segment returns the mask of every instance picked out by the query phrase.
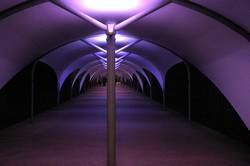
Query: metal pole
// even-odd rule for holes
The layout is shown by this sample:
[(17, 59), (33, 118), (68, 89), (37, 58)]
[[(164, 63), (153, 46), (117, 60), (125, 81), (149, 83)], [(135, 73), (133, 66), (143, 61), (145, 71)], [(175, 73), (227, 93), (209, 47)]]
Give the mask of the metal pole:
[(32, 124), (34, 120), (34, 78), (36, 66), (38, 61), (35, 61), (33, 64), (31, 72), (31, 106), (30, 110), (31, 108), (30, 112), (30, 116), (31, 122)]
[(116, 105), (115, 86), (115, 33), (108, 32), (107, 35), (107, 84), (107, 165), (110, 166), (115, 166), (116, 164)]
[(188, 86), (188, 120), (192, 121), (191, 120), (192, 113), (191, 110), (191, 73), (189, 64), (186, 62), (184, 62), (185, 65), (187, 70), (187, 74)]

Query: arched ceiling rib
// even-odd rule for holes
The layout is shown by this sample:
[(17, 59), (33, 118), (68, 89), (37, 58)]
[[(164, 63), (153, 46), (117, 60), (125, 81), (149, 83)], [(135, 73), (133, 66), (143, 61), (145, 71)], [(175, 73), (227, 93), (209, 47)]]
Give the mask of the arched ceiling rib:
[[(98, 61), (95, 62), (97, 63), (92, 63), (92, 62), (88, 64), (81, 69), (80, 70), (74, 79), (75, 81), (78, 77), (79, 76), (80, 76), (83, 71), (86, 71), (85, 75), (92, 74), (98, 69), (98, 70), (100, 69), (101, 70), (105, 70), (101, 64), (100, 65)], [(120, 70), (125, 67), (127, 72), (132, 72), (130, 73), (135, 74), (137, 70), (136, 67), (128, 63), (129, 64), (125, 64), (121, 65), (121, 67), (116, 70)], [(83, 84), (84, 80), (82, 81), (81, 81), (82, 83), (80, 84)], [(141, 73), (142, 75), (144, 74), (142, 73)], [(138, 75), (137, 76), (138, 78)], [(73, 83), (74, 85), (74, 82)]]
[[(92, 57), (92, 55), (88, 55), (87, 57), (81, 58), (81, 56), (87, 56), (84, 55), (95, 51), (95, 48), (90, 47), (89, 45), (79, 40), (80, 41), (73, 41), (72, 43), (68, 43), (58, 48), (51, 51), (44, 57), (40, 60), (50, 65), (57, 73), (60, 86), (64, 80), (71, 71), (84, 65), (90, 61), (96, 60), (96, 57)], [(148, 59), (149, 61), (153, 62), (153, 65), (159, 67), (159, 69), (162, 73), (163, 78), (168, 69), (173, 65), (179, 62), (181, 60), (169, 51), (159, 46), (157, 46), (145, 41), (141, 41), (136, 44), (127, 51), (140, 54), (144, 59)], [(131, 61), (127, 61), (128, 62), (145, 76), (149, 84), (151, 84), (148, 78), (142, 69), (139, 65), (137, 65)], [(130, 56), (124, 58), (125, 61), (121, 63), (126, 63), (126, 59)], [(146, 64), (144, 64), (145, 68), (148, 68)], [(73, 70), (68, 70), (70, 66)], [(92, 59), (84, 59), (88, 57)], [(82, 61), (80, 63), (74, 61)], [(159, 82), (163, 82), (160, 79)], [(126, 52), (122, 54), (127, 54)], [(86, 69), (81, 69), (84, 71)], [(60, 61), (57, 60), (60, 59)], [(66, 73), (63, 72), (66, 71)], [(158, 73), (153, 73), (156, 74)]]
[(74, 41), (71, 43), (69, 43), (49, 53), (40, 60), (48, 64), (53, 67), (57, 74), (57, 75), (59, 79), (61, 75), (65, 69), (66, 68), (77, 59), (81, 59), (82, 56), (90, 54), (95, 51), (95, 49), (78, 40), (79, 41)]

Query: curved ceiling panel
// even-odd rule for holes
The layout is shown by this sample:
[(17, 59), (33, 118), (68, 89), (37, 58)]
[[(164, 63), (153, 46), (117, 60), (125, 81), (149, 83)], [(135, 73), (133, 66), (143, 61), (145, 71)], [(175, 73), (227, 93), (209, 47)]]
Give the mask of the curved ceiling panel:
[(57, 49), (51, 52), (42, 58), (40, 60), (48, 64), (53, 67), (56, 71), (58, 73), (59, 73), (65, 69), (65, 67), (66, 67), (74, 61), (84, 55), (90, 54), (90, 53), (94, 52), (95, 49), (86, 44), (81, 41), (77, 40), (79, 41), (75, 41)]
[(250, 102), (245, 102), (246, 98), (250, 98), (249, 87), (245, 85), (250, 83), (250, 79), (241, 73), (246, 73), (246, 71), (250, 71), (250, 66), (247, 66), (245, 63), (250, 61), (249, 51), (250, 47), (248, 40), (236, 32), (215, 20), (198, 12), (192, 10), (175, 4), (171, 4), (163, 8), (135, 23), (126, 28), (131, 34), (136, 35), (142, 38), (159, 43), (163, 46), (169, 48), (177, 53), (183, 58), (195, 66), (209, 78), (216, 85), (232, 104), (248, 127), (250, 129), (250, 113), (248, 109), (250, 106)]
[(93, 32), (97, 29), (90, 24), (63, 10), (50, 3), (44, 3), (27, 9), (10, 16), (0, 21), (0, 48), (1, 52), (0, 63), (1, 68), (0, 75), (2, 76), (0, 82), (0, 88), (13, 76), (24, 67), (32, 61), (43, 55), (48, 51), (62, 44), (83, 37)]

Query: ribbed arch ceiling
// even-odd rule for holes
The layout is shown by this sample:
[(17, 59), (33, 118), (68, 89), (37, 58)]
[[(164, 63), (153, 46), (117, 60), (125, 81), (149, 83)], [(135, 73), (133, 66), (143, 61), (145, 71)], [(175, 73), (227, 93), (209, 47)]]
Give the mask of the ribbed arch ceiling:
[[(105, 69), (104, 69), (102, 64), (97, 60), (95, 61), (90, 61), (90, 62), (83, 65), (81, 66), (83, 66), (76, 75), (73, 81), (72, 86), (73, 87), (75, 82), (78, 78), (79, 77), (84, 73), (86, 74), (84, 76), (83, 74), (81, 81), (81, 85), (83, 84), (87, 75), (89, 74), (91, 75), (97, 71), (105, 71)], [(121, 70), (126, 71), (127, 74), (129, 71), (133, 73), (138, 70), (136, 66), (131, 64), (132, 63), (125, 62), (127, 63), (123, 63), (127, 65), (125, 66), (128, 66), (131, 70), (128, 71), (124, 69), (123, 68), (122, 66), (116, 70)], [(142, 71), (137, 71), (139, 72), (143, 75), (146, 74)], [(147, 76), (146, 75), (146, 79), (149, 80)], [(101, 73), (97, 73), (101, 75), (103, 74)]]
[[(72, 71), (81, 66), (85, 66), (90, 62), (98, 59), (91, 53), (95, 53), (95, 49), (82, 41), (83, 40), (73, 41), (72, 43), (68, 43), (52, 51), (40, 60), (46, 63), (53, 67), (57, 74), (59, 82), (59, 88), (65, 79)], [(159, 80), (157, 81), (161, 82), (162, 88), (164, 87), (164, 76), (168, 69), (175, 64), (179, 63), (181, 58), (176, 57), (174, 54), (167, 50), (153, 44), (149, 42), (144, 41), (140, 41), (126, 50), (131, 53), (135, 53), (148, 60), (136, 60), (134, 59), (138, 56), (130, 57), (134, 54), (129, 55), (123, 59), (126, 61), (124, 63), (127, 61), (131, 64), (134, 60), (134, 66), (139, 71), (145, 76), (148, 81), (149, 81), (142, 69), (141, 65), (143, 63), (143, 67), (149, 70), (155, 67), (154, 73)], [(135, 39), (125, 39), (131, 42), (137, 41)], [(100, 40), (96, 40), (97, 44), (103, 44), (104, 40), (100, 43)], [(129, 54), (124, 51), (120, 56), (118, 53), (118, 57), (120, 57), (124, 54)], [(123, 45), (128, 44), (127, 42), (122, 41)], [(162, 71), (160, 75), (159, 77), (159, 71)], [(102, 56), (106, 56), (103, 52)], [(91, 41), (95, 43), (95, 40)], [(140, 65), (136, 65), (137, 62)], [(81, 69), (84, 71), (87, 69)], [(89, 37), (86, 38), (89, 39)], [(60, 61), (57, 60), (60, 59)], [(152, 64), (149, 63), (152, 62)]]
[[(138, 80), (141, 87), (143, 90), (143, 82), (142, 80), (135, 69), (134, 68), (130, 66), (125, 64), (121, 64), (121, 68), (120, 66), (119, 70), (130, 73), (135, 75)], [(100, 70), (103, 71), (105, 70), (102, 65), (103, 64), (97, 64), (99, 65), (95, 65), (89, 68), (89, 69), (84, 75), (81, 80), (80, 85), (81, 88), (83, 84), (87, 75), (89, 74), (91, 77), (93, 73), (94, 74), (95, 72)]]
[[(132, 53), (124, 59), (141, 67), (148, 68), (156, 77), (164, 89), (164, 80), (165, 72), (173, 65), (182, 59), (194, 65), (214, 83), (229, 100), (245, 123), (250, 129), (250, 103), (246, 100), (250, 97), (249, 88), (250, 80), (247, 76), (250, 69), (250, 47), (249, 42), (250, 38), (249, 31), (250, 27), (249, 16), (249, 10), (250, 2), (247, 0), (238, 1), (234, 0), (222, 0), (218, 1), (200, 0), (189, 1), (185, 0), (172, 0), (165, 6), (144, 17), (140, 20), (129, 25), (118, 32), (134, 36), (138, 39), (144, 40), (125, 50)], [(64, 57), (57, 60), (68, 62), (61, 66), (60, 63), (47, 57), (47, 62), (54, 66), (58, 72), (62, 81), (64, 76), (68, 75), (67, 68), (73, 69), (72, 64), (76, 63), (75, 61), (83, 56), (98, 51), (88, 46), (84, 47), (84, 42), (78, 41), (97, 33), (100, 29), (66, 10), (47, 0), (28, 1), (20, 0), (1, 0), (0, 5), (0, 51), (0, 87), (3, 87), (13, 76), (27, 65), (45, 55), (51, 54), (52, 50), (57, 51), (63, 46), (74, 42), (79, 43), (79, 54), (75, 53), (67, 57), (66, 54), (60, 53)], [(94, 13), (96, 17), (105, 23), (107, 16), (99, 13)], [(112, 21), (121, 21), (130, 15), (124, 12), (124, 15), (116, 18)], [(74, 48), (68, 48), (66, 52)], [(175, 58), (176, 54), (181, 58)], [(86, 50), (81, 53), (81, 49)], [(158, 45), (152, 45), (153, 42)], [(165, 52), (160, 51), (162, 48)], [(171, 52), (166, 49), (172, 50)]]
[[(75, 77), (73, 81), (72, 86), (73, 86), (75, 82), (78, 78), (80, 76), (85, 72), (90, 70), (91, 68), (92, 67), (100, 64), (99, 61), (93, 61), (91, 62), (90, 62), (84, 65), (79, 71)], [(127, 60), (126, 60), (122, 63), (128, 66), (138, 72), (144, 76), (147, 81), (150, 86), (151, 84), (151, 83), (148, 77), (144, 71), (139, 66), (134, 63)], [(101, 67), (101, 71), (105, 70), (105, 69)], [(104, 73), (97, 73), (101, 75)], [(117, 70), (118, 71), (120, 68), (117, 69)]]

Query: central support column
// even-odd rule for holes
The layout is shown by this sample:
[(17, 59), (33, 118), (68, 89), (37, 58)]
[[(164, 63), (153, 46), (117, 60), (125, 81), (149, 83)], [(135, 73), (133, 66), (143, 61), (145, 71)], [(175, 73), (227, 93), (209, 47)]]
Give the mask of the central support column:
[(116, 104), (115, 85), (115, 35), (114, 31), (108, 31), (107, 34), (107, 162), (108, 166), (115, 166), (116, 164)]

